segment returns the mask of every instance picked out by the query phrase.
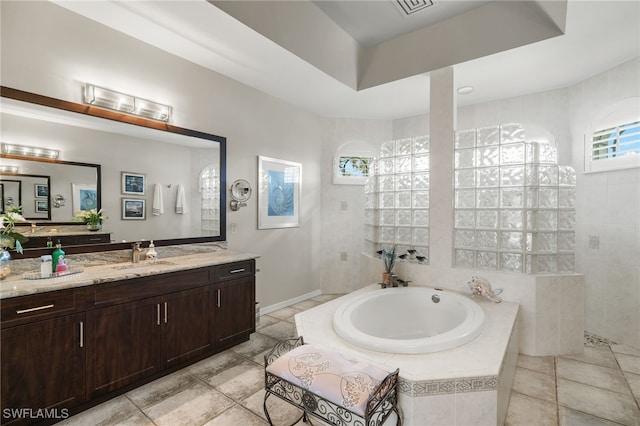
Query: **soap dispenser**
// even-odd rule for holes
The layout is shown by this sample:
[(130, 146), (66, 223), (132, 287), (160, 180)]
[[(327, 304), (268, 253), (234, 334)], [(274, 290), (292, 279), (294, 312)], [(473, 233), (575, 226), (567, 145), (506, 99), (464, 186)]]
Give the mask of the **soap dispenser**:
[(153, 240), (151, 240), (147, 251), (146, 254), (146, 259), (154, 261), (157, 260), (157, 253), (155, 249), (155, 244), (154, 246)]
[(56, 246), (56, 247), (52, 254), (52, 273), (55, 273), (59, 258), (62, 256), (64, 257), (65, 253), (62, 249), (61, 246), (60, 240), (58, 240)]

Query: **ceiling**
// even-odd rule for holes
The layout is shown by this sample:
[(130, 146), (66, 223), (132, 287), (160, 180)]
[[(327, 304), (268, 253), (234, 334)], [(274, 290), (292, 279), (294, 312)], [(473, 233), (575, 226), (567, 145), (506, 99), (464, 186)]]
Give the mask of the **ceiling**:
[(93, 2), (50, 0), (54, 3), (150, 44), (305, 109), (327, 117), (391, 119), (427, 113), (429, 108), (429, 71), (446, 66), (453, 66), (457, 86), (474, 86), (473, 93), (458, 96), (458, 106), (464, 106), (569, 86), (636, 57), (640, 56), (640, 2), (603, 0), (530, 2), (433, 0), (434, 4), (404, 18), (392, 1), (220, 1), (190, 0), (133, 2), (108, 0)]

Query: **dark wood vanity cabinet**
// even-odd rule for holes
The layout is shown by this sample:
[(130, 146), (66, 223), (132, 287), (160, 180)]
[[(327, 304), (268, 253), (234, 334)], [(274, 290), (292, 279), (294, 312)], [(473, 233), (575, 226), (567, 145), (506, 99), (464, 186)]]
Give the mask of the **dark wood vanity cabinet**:
[[(2, 408), (72, 408), (84, 402), (89, 406), (92, 400), (111, 396), (247, 340), (255, 328), (255, 263), (254, 259), (245, 261), (96, 285), (80, 288), (7, 299), (2, 301), (2, 353)], [(14, 313), (27, 310), (26, 314)], [(8, 418), (1, 418), (2, 425)]]
[(239, 338), (241, 342), (243, 337), (255, 331), (255, 261), (238, 262), (217, 267), (214, 288), (215, 305), (214, 309), (215, 339), (216, 345), (227, 348), (238, 343)]
[(1, 305), (2, 319), (0, 335), (1, 359), (1, 424), (28, 424), (42, 419), (41, 409), (48, 409), (51, 417), (57, 416), (61, 420), (65, 415), (65, 409), (79, 404), (85, 401), (85, 366), (84, 335), (85, 317), (82, 291), (69, 290), (3, 300)]

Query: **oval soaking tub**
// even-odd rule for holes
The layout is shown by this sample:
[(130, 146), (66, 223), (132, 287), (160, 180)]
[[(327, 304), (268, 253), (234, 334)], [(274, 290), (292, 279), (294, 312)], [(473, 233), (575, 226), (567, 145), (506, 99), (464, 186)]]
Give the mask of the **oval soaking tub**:
[(375, 290), (358, 296), (343, 303), (336, 311), (333, 317), (333, 327), (336, 333), (348, 342), (367, 349), (386, 353), (415, 354), (435, 352), (449, 349), (465, 344), (476, 338), (482, 331), (485, 316), (481, 307), (469, 298), (451, 292), (422, 287), (407, 287)]

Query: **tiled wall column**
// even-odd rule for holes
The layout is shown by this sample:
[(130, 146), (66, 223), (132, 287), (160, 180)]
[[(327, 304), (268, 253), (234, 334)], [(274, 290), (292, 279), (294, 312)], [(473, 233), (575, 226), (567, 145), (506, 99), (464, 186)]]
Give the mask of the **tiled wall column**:
[(452, 264), (452, 235), (451, 230), (453, 226), (452, 180), (453, 174), (453, 147), (455, 135), (457, 107), (456, 103), (454, 73), (452, 68), (444, 68), (430, 73), (430, 116), (431, 164), (430, 223), (438, 226), (431, 226), (430, 253), (430, 265), (439, 268), (449, 268)]

